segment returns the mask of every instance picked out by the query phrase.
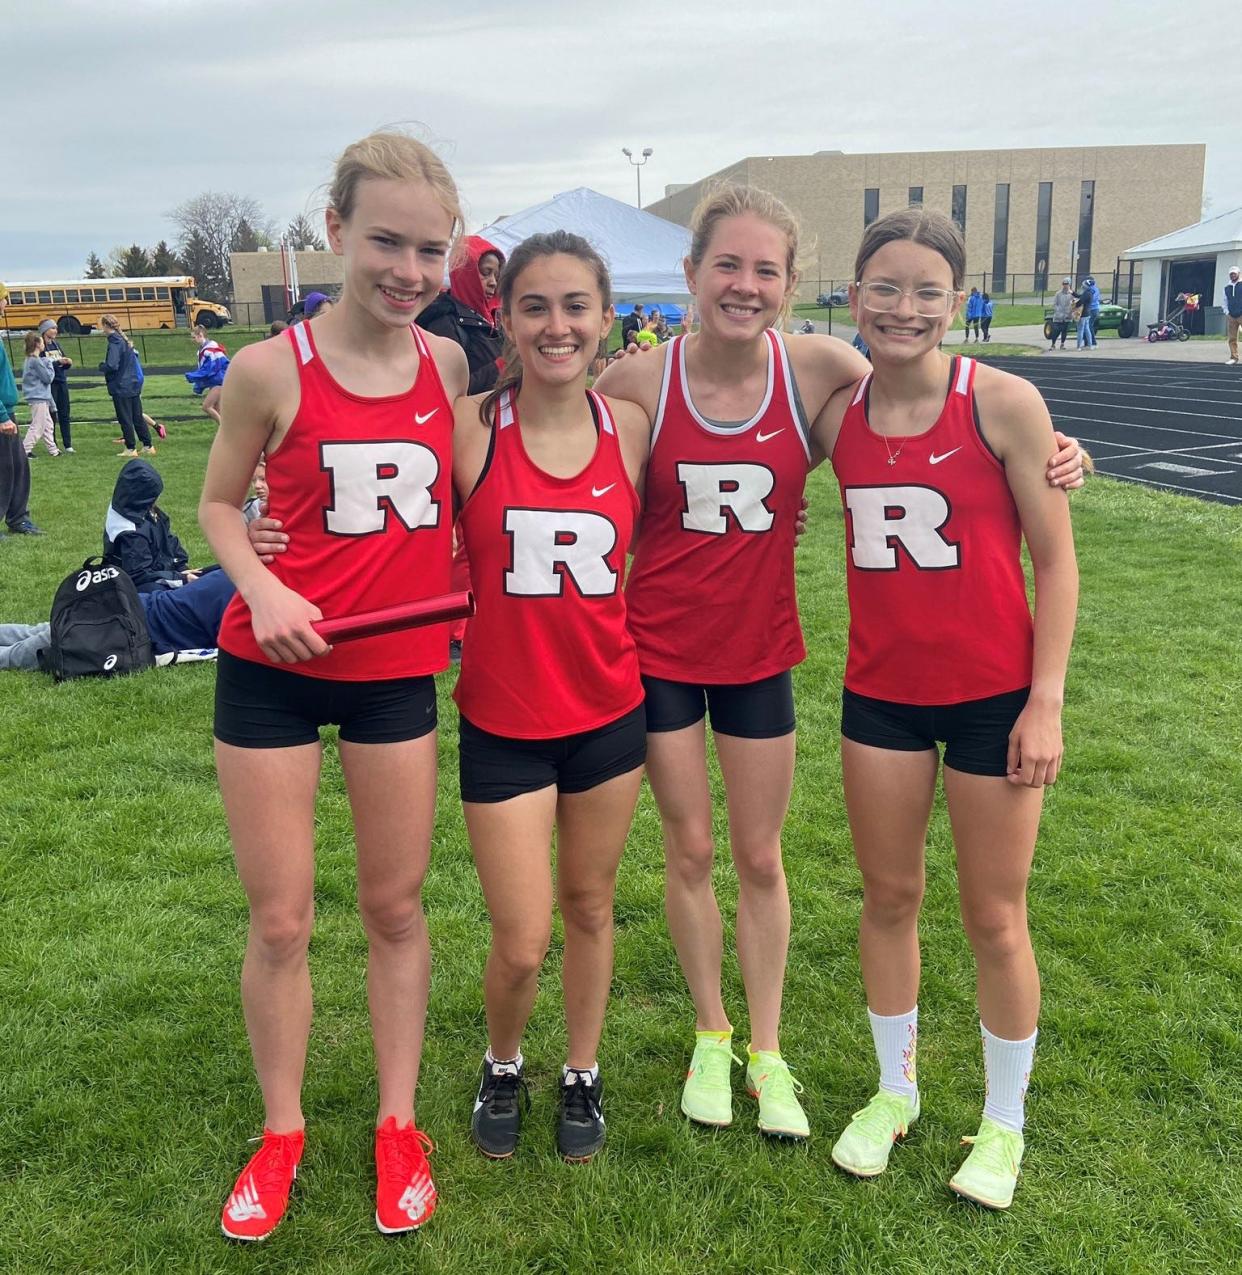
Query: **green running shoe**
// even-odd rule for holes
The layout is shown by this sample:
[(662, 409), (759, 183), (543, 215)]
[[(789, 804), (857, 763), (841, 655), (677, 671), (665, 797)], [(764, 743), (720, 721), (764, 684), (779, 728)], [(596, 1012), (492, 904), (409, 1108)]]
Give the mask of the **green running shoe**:
[(770, 1136), (798, 1140), (809, 1137), (809, 1124), (797, 1097), (804, 1087), (793, 1078), (788, 1065), (777, 1051), (750, 1051), (746, 1076), (748, 1092), (759, 1101), (758, 1126), (761, 1132)]
[(905, 1136), (910, 1126), (920, 1115), (920, 1100), (917, 1091), (913, 1098), (881, 1088), (863, 1109), (855, 1113), (850, 1123), (832, 1149), (831, 1158), (837, 1166), (858, 1177), (867, 1178), (877, 1176), (886, 1168), (891, 1151), (897, 1139)]
[(682, 1093), (681, 1111), (695, 1123), (726, 1128), (732, 1121), (731, 1062), (741, 1062), (731, 1051), (731, 1033), (697, 1032), (695, 1047)]
[(977, 1136), (963, 1138), (962, 1143), (972, 1145), (971, 1152), (949, 1185), (954, 1192), (989, 1208), (1000, 1210), (1007, 1209), (1011, 1204), (1024, 1151), (1023, 1134), (1005, 1128), (984, 1115)]

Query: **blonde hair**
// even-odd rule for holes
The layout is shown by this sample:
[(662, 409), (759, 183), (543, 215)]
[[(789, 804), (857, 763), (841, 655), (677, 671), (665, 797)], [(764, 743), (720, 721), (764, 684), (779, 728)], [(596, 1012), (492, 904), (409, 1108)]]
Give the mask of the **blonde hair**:
[[(694, 210), (690, 223), (691, 236), (690, 260), (697, 267), (703, 262), (717, 225), (724, 219), (750, 214), (766, 222), (785, 235), (787, 246), (785, 266), (791, 289), (797, 272), (800, 231), (798, 220), (787, 205), (772, 193), (753, 186), (728, 183), (709, 189)], [(776, 321), (778, 325), (788, 316), (791, 302), (787, 298)]]
[(348, 220), (354, 209), (359, 183), (366, 179), (411, 180), (425, 182), (434, 192), (442, 208), (452, 219), (452, 237), (456, 238), (462, 228), (463, 216), (457, 188), (442, 160), (426, 144), (396, 129), (376, 131), (346, 147), (337, 161), (328, 192), (328, 203), (344, 220)]
[(118, 318), (114, 315), (110, 313), (105, 313), (100, 316), (100, 324), (104, 327), (116, 332), (132, 346), (133, 343), (121, 325)]

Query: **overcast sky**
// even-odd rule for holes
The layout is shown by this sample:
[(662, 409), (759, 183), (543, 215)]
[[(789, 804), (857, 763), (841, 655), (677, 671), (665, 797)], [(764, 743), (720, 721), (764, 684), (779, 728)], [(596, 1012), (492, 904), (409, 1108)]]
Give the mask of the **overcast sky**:
[(1213, 214), (1242, 205), (1242, 12), (1234, 4), (1194, 0), (1010, 3), (1006, 0), (784, 0), (623, 0), (589, 5), (582, 0), (331, 0), (63, 0), (51, 6), (5, 4), (0, 11), (0, 46), (10, 124), (0, 189), (0, 279), (79, 277), (89, 252), (176, 237), (167, 210), (204, 189), (251, 194), (282, 227), (298, 211), (319, 212), (334, 156), (350, 141), (387, 122), (418, 124), (441, 151), (462, 190), (471, 228), (578, 185), (631, 201), (636, 183), (620, 147), (655, 150), (643, 173), (643, 202), (659, 197), (666, 183), (689, 183), (746, 155), (1203, 142), (1207, 145), (1205, 188)]

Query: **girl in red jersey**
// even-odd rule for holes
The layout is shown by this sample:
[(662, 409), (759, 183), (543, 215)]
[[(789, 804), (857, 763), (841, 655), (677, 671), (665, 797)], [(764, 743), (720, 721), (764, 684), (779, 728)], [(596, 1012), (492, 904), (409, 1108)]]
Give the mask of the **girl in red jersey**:
[[(379, 1089), (376, 1223), (386, 1233), (411, 1230), (430, 1218), (437, 1200), (426, 1156), (431, 1141), (414, 1124), (414, 1100), (428, 992), (429, 952), (420, 892), (427, 864), (436, 793), (435, 692), (432, 675), (446, 666), (446, 626), (365, 639), (333, 651), (315, 634), (313, 621), (447, 591), (450, 559), (452, 401), (466, 389), (467, 367), (460, 346), (412, 327), (415, 316), (439, 293), (446, 259), (461, 219), (455, 186), (438, 158), (419, 142), (397, 133), (376, 133), (348, 147), (337, 164), (326, 220), (330, 248), (343, 258), (344, 287), (333, 312), (238, 353), (224, 386), (221, 425), (210, 456), (200, 511), (204, 533), (239, 590), (221, 629), (215, 723), (217, 767), (238, 866), (250, 905), (250, 930), (242, 976), (242, 1001), (266, 1113), (262, 1147), (243, 1171), (223, 1211), (224, 1234), (242, 1240), (264, 1239), (281, 1219), (304, 1143), (300, 1093), (311, 1013), (307, 949), (313, 921), (314, 805), (320, 767), (319, 726), (340, 723), (340, 758), (355, 818), (359, 907), (368, 941), (368, 987)], [(249, 545), (242, 513), (249, 477), (263, 452), (272, 510), (291, 534), (288, 551), (267, 570)]]
[(612, 907), (616, 875), (638, 794), (646, 748), (643, 690), (622, 587), (650, 434), (650, 419), (632, 403), (613, 403), (586, 390), (588, 370), (614, 319), (608, 270), (597, 252), (578, 236), (561, 231), (529, 238), (515, 249), (500, 278), (504, 327), (510, 341), (503, 378), (491, 393), (458, 401), (453, 478), (463, 503), (459, 522), (472, 567), (477, 606), (455, 694), (460, 711), (460, 779), (467, 828), (492, 923), (492, 941), (483, 980), (489, 1039), (472, 1120), (472, 1137), (484, 1155), (504, 1159), (516, 1149), (526, 1094), (520, 1045), (551, 933), (554, 886), (548, 855), (554, 828), (557, 844), (555, 893), (564, 924), (563, 984), (569, 1050), (560, 1088), (557, 1150), (569, 1161), (587, 1161), (603, 1144), (605, 1133), (597, 1053), (612, 972)]
[[(712, 884), (714, 853), (704, 718), (710, 714), (727, 799), (732, 856), (740, 879), (736, 938), (751, 1022), (747, 1087), (759, 1099), (759, 1129), (776, 1137), (805, 1138), (810, 1131), (779, 1043), (779, 1023), (791, 914), (781, 857), (781, 832), (792, 788), (795, 748), (791, 669), (805, 655), (796, 609), (792, 549), (806, 472), (829, 452), (818, 417), (832, 395), (867, 372), (867, 361), (836, 338), (817, 335), (779, 336), (772, 330), (785, 312), (797, 281), (798, 231), (793, 215), (775, 196), (749, 187), (726, 187), (703, 200), (692, 219), (692, 246), (684, 268), (699, 319), (699, 331), (667, 344), (663, 357), (631, 356), (609, 367), (597, 388), (640, 405), (655, 422), (644, 516), (627, 594), (647, 695), (648, 773), (662, 819), (667, 861), (666, 908), (670, 929), (696, 1008), (696, 1042), (682, 1095), (682, 1111), (696, 1122), (719, 1126), (731, 1123), (731, 1027), (721, 994), (722, 923)], [(1050, 482), (1080, 482), (1077, 449), (1071, 442), (1050, 465)]]
[[(851, 287), (851, 310), (870, 349), (874, 372), (832, 398), (817, 425), (837, 473), (845, 509), (851, 626), (842, 715), (842, 762), (846, 803), (865, 892), (860, 931), (861, 964), (880, 1075), (880, 1091), (854, 1119), (833, 1148), (834, 1162), (857, 1176), (876, 1176), (921, 1109), (916, 1074), (919, 955), (917, 923), (924, 885), (924, 845), (939, 766), (937, 741), (945, 742), (943, 781), (956, 849), (962, 919), (976, 959), (986, 1085), (983, 1119), (969, 1155), (950, 1184), (957, 1193), (994, 1208), (1009, 1207), (1023, 1150), (1023, 1103), (1034, 1051), (1041, 988), (1027, 927), (1025, 898), (1045, 786), (1055, 782), (1062, 761), (1061, 707), (1077, 599), (1077, 573), (1066, 498), (1043, 481), (1044, 460), (1054, 435), (1039, 392), (1025, 380), (938, 349), (964, 296), (965, 252), (960, 232), (940, 213), (911, 209), (878, 220), (865, 233)], [(1024, 537), (1034, 569), (1036, 606), (1032, 625), (1021, 558)]]

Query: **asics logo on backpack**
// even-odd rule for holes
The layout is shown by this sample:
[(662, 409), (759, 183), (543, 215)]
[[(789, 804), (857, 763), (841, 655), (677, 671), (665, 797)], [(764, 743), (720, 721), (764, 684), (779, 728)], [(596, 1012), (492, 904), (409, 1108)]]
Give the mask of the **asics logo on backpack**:
[(109, 671), (115, 667), (118, 660), (117, 654), (113, 653), (106, 658), (103, 664), (103, 668), (105, 671)]
[(76, 589), (80, 593), (93, 584), (99, 584), (106, 580), (116, 578), (119, 574), (118, 569), (111, 567), (105, 567), (99, 570), (84, 570), (77, 576)]

